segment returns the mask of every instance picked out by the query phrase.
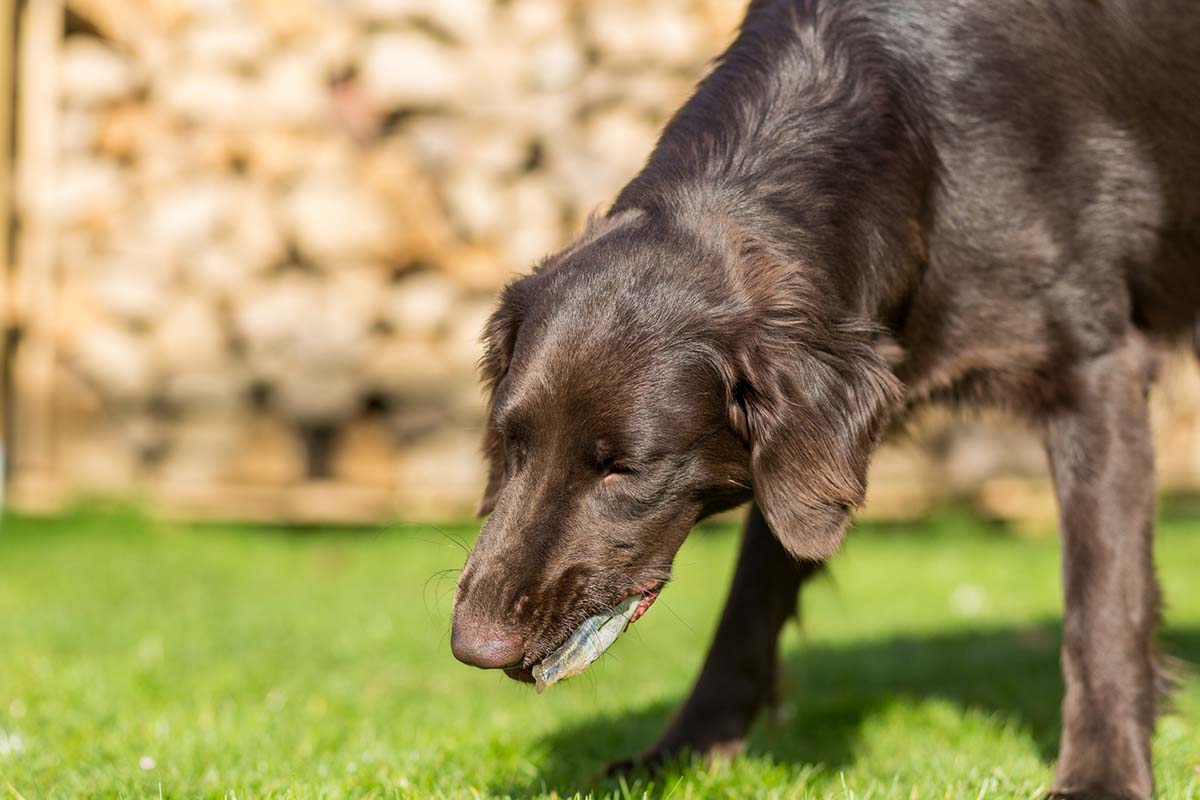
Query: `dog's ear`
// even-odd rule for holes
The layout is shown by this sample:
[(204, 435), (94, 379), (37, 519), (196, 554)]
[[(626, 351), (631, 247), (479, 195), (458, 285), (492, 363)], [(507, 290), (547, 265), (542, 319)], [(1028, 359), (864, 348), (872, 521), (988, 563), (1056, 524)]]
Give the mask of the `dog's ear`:
[(487, 322), (482, 337), (485, 351), (480, 363), (480, 371), (486, 398), (486, 424), (482, 446), (488, 469), (488, 476), (484, 493), (477, 510), (477, 515), (482, 516), (491, 513), (504, 480), (505, 458), (502, 438), (495, 428), (493, 411), (496, 389), (508, 371), (523, 313), (523, 294), (520, 280), (511, 284), (503, 291), (499, 305)]
[(864, 501), (869, 459), (900, 399), (899, 383), (874, 345), (875, 331), (869, 326), (852, 321), (822, 321), (822, 310), (783, 295), (757, 313), (752, 332), (746, 335), (727, 380), (734, 379), (729, 394), (731, 422), (750, 447), (754, 497), (773, 532), (793, 557), (814, 560), (830, 557), (841, 546), (850, 512)]

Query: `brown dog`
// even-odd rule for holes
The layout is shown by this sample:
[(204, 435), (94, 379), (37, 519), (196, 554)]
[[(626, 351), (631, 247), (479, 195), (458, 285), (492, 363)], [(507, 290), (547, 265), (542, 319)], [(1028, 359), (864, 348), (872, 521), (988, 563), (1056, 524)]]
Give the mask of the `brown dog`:
[(522, 679), (584, 619), (634, 593), (655, 596), (687, 531), (705, 515), (753, 500), (729, 603), (695, 690), (645, 760), (679, 752), (735, 748), (773, 689), (777, 635), (805, 577), (840, 547), (849, 512), (863, 500), (869, 457), (887, 426), (927, 401), (999, 406), (1023, 415), (1043, 432), (1061, 505), (1065, 593), (1063, 734), (1055, 784), (1058, 796), (1146, 799), (1152, 795), (1150, 739), (1163, 685), (1152, 640), (1160, 604), (1151, 555), (1155, 489), (1146, 397), (1158, 348), (1193, 335), (1200, 306), (1200, 5), (1193, 0), (844, 0), (838, 3), (753, 0), (738, 38), (667, 127), (645, 168), (577, 242), (507, 288), (487, 331), (483, 372), (492, 396), (485, 448), (492, 470), (482, 510), (492, 512), (458, 584), (452, 647), (458, 659)]

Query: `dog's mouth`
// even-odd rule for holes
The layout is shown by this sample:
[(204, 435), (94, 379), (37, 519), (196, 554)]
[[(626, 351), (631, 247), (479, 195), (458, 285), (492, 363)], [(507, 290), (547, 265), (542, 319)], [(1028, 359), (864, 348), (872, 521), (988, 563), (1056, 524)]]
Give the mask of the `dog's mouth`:
[(664, 584), (660, 582), (655, 584), (651, 587), (641, 592), (642, 598), (629, 620), (629, 625), (635, 622), (648, 611), (650, 607), (656, 600)]
[[(664, 584), (663, 582), (657, 582), (635, 593), (642, 595), (640, 600), (630, 616), (627, 624), (631, 625), (643, 616), (655, 602)], [(507, 676), (519, 682), (532, 684), (536, 682), (533, 672), (533, 667), (542, 662), (543, 656), (536, 661), (527, 665), (523, 664), (518, 666), (508, 667), (503, 670)]]

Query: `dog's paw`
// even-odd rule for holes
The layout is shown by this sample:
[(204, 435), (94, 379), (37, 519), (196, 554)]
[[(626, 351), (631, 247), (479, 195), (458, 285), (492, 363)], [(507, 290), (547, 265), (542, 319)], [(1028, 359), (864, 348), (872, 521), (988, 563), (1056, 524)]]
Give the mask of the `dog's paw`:
[(693, 740), (662, 740), (635, 757), (615, 761), (606, 766), (603, 772), (604, 777), (610, 778), (640, 773), (656, 774), (671, 764), (681, 764), (696, 760), (708, 763), (728, 761), (740, 754), (743, 749), (742, 739), (730, 740), (726, 739), (714, 740), (703, 737), (697, 737)]
[(1052, 791), (1046, 796), (1046, 800), (1148, 800), (1148, 798), (1136, 793), (1120, 790), (1115, 790), (1107, 788), (1088, 788), (1065, 791)]

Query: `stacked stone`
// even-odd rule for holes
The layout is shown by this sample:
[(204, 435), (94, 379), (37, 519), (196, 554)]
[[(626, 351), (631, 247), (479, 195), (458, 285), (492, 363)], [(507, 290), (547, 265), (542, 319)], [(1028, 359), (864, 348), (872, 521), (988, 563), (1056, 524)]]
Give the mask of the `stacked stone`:
[[(474, 507), (484, 474), (478, 451), (482, 409), (475, 375), (480, 331), (498, 288), (564, 242), (639, 169), (662, 123), (732, 35), (744, 0), (67, 0), (52, 107), (59, 141), (37, 202), (22, 205), (22, 230), (52, 229), (54, 375), (50, 389), (52, 449), (44, 475), (17, 475), (17, 486), (55, 485), (61, 498), (81, 491), (143, 492), (169, 510), (190, 514), (280, 518), (460, 518)], [(870, 509), (887, 516), (916, 514), (948, 495), (976, 497), (991, 514), (1045, 518), (1049, 497), (1041, 451), (1031, 436), (1008, 427), (995, 434), (937, 416), (877, 459)], [(1156, 411), (1164, 437), (1164, 476), (1191, 489), (1200, 471), (1197, 380), (1191, 374), (1173, 381)]]
[[(657, 130), (734, 28), (739, 4), (730, 0), (579, 1), (537, 0), (71, 0), (58, 65), (60, 145), (46, 209), (54, 230), (56, 373), (54, 389), (55, 477), (71, 489), (149, 487), (151, 494), (209, 498), (220, 513), (222, 488), (289, 487), (314, 479), (387, 492), (387, 507), (407, 516), (460, 515), (474, 502), (482, 475), (478, 454), (480, 399), (475, 377), (479, 334), (498, 287), (562, 243), (635, 172), (653, 144)], [(355, 517), (355, 508), (329, 508), (329, 515)]]

